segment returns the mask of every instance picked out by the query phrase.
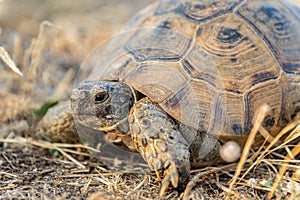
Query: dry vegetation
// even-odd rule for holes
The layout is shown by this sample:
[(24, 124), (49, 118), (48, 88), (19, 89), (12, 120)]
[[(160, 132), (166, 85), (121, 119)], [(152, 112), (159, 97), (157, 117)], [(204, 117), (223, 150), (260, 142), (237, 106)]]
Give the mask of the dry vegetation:
[[(74, 76), (83, 59), (93, 47), (119, 29), (124, 22), (141, 7), (150, 1), (135, 1), (134, 7), (130, 6), (129, 1), (111, 1), (108, 6), (104, 1), (89, 0), (88, 3), (72, 4), (73, 1), (66, 1), (62, 4), (57, 1), (46, 1), (43, 5), (36, 1), (26, 1), (21, 5), (16, 1), (0, 1), (0, 72), (0, 174), (0, 199), (155, 199), (160, 199), (159, 194), (160, 184), (156, 179), (155, 173), (150, 172), (142, 163), (123, 163), (111, 157), (103, 157), (93, 158), (86, 150), (95, 151), (84, 145), (53, 144), (43, 140), (36, 135), (36, 126), (41, 117), (36, 115), (34, 111), (38, 109), (46, 102), (51, 102), (68, 98), (71, 91)], [(201, 169), (193, 170), (189, 186), (190, 190), (170, 190), (163, 199), (179, 199), (185, 196), (194, 199), (225, 199), (232, 189), (230, 199), (264, 199), (272, 191), (274, 199), (300, 199), (300, 165), (299, 157), (294, 157), (299, 151), (300, 122), (299, 118), (282, 130), (281, 134), (270, 143), (266, 142), (260, 149), (250, 150), (249, 156), (245, 157), (244, 162), (208, 167)], [(258, 120), (256, 130), (252, 132), (264, 132)], [(18, 18), (9, 14), (13, 11), (21, 14)], [(257, 117), (264, 117), (262, 111)], [(281, 144), (277, 145), (277, 139)]]

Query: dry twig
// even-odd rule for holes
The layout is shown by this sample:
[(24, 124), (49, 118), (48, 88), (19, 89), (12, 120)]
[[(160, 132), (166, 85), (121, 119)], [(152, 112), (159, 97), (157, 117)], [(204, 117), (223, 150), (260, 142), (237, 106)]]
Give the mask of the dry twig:
[[(19, 137), (15, 139), (1, 139), (0, 137), (0, 142), (5, 143), (13, 143), (24, 144), (28, 144), (44, 148), (57, 150), (58, 151), (81, 168), (85, 168), (85, 166), (83, 165), (78, 161), (67, 153), (66, 152), (64, 148), (67, 147), (78, 148), (78, 147), (87, 149), (93, 151), (100, 153), (99, 152), (98, 150), (92, 148), (82, 144), (69, 144), (51, 143), (46, 141), (40, 140), (36, 141), (32, 139), (28, 139), (21, 137)], [(83, 155), (87, 155), (78, 152), (77, 154)], [(73, 153), (74, 153), (74, 151), (70, 151)]]
[(19, 70), (13, 61), (4, 48), (0, 46), (0, 57), (9, 68), (16, 73), (21, 76), (23, 76), (22, 72)]
[[(270, 107), (266, 105), (264, 105), (260, 107), (257, 113), (254, 118), (255, 120), (253, 127), (249, 135), (245, 145), (239, 162), (233, 178), (232, 179), (229, 187), (229, 191), (233, 191), (232, 190), (240, 174), (248, 156), (249, 152), (255, 137), (265, 117), (269, 111), (270, 109)], [(229, 192), (226, 198), (227, 199), (229, 199), (231, 194), (231, 192)]]

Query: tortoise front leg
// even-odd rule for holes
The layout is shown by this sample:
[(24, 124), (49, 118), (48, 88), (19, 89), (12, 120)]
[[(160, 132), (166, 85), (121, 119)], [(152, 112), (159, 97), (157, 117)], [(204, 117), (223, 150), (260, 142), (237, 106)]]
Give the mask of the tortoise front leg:
[(106, 132), (104, 138), (106, 142), (114, 145), (126, 151), (135, 152), (137, 152), (136, 148), (132, 139), (130, 135), (121, 134), (114, 132)]
[(162, 196), (171, 184), (176, 188), (180, 184), (184, 183), (189, 178), (190, 170), (190, 163), (189, 159), (190, 155), (189, 150), (189, 145), (183, 137), (174, 121), (170, 118), (166, 112), (156, 104), (152, 103), (148, 98), (143, 98), (135, 104), (131, 110), (129, 118), (129, 124), (132, 138), (137, 149), (148, 164), (151, 170), (155, 171), (160, 182), (163, 175), (162, 185), (160, 195)]

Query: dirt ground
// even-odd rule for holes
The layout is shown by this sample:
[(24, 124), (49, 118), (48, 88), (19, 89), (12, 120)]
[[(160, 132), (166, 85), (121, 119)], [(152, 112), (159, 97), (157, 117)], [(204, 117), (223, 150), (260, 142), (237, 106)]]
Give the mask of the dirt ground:
[[(151, 0), (92, 0), (66, 1), (50, 0), (43, 1), (35, 0), (26, 0), (21, 2), (16, 0), (0, 0), (0, 47), (3, 47), (24, 75), (20, 76), (9, 69), (4, 61), (0, 59), (0, 95), (1, 99), (0, 108), (0, 199), (154, 199), (181, 199), (184, 194), (184, 188), (170, 189), (164, 197), (159, 197), (160, 184), (157, 180), (155, 174), (149, 170), (145, 164), (126, 160), (131, 158), (131, 154), (126, 154), (125, 162), (113, 152), (109, 155), (90, 153), (89, 147), (79, 144), (51, 143), (44, 140), (37, 133), (37, 126), (42, 116), (40, 112), (45, 104), (68, 99), (73, 86), (75, 75), (85, 57), (98, 44), (109, 38), (120, 30), (129, 18), (133, 16), (137, 11), (149, 4)], [(299, 156), (284, 162), (285, 156), (294, 146), (300, 134), (300, 124), (299, 119), (289, 134), (296, 139), (264, 152), (265, 147), (258, 150), (252, 150), (233, 189), (231, 199), (265, 199), (269, 192), (273, 190), (272, 186), (281, 166), (290, 167), (284, 173), (272, 199), (300, 199), (300, 173)], [(189, 199), (224, 199), (228, 193), (230, 182), (234, 176), (237, 163), (212, 166), (192, 171), (191, 180), (195, 180)]]

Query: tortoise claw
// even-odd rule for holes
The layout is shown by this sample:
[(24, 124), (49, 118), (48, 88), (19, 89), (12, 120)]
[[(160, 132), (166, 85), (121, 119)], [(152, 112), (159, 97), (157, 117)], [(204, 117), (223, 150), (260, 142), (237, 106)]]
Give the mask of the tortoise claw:
[(162, 183), (159, 195), (162, 197), (166, 192), (168, 189), (171, 182), (171, 178), (169, 174), (167, 174), (162, 181)]
[(120, 134), (113, 132), (109, 132), (105, 134), (104, 139), (106, 142), (114, 145), (117, 146), (122, 149), (128, 151), (133, 152), (137, 152), (133, 143), (132, 137), (127, 135), (121, 134)]
[(171, 183), (173, 187), (176, 188), (178, 187), (179, 179), (179, 174), (176, 166), (173, 162), (169, 167), (169, 168), (164, 171), (164, 180), (163, 178), (162, 183), (160, 191), (160, 196), (163, 196), (168, 189)]
[(178, 186), (179, 176), (178, 171), (175, 165), (176, 164), (171, 164), (171, 165), (168, 170), (165, 171), (165, 173), (167, 173), (170, 177), (172, 185), (176, 188)]

